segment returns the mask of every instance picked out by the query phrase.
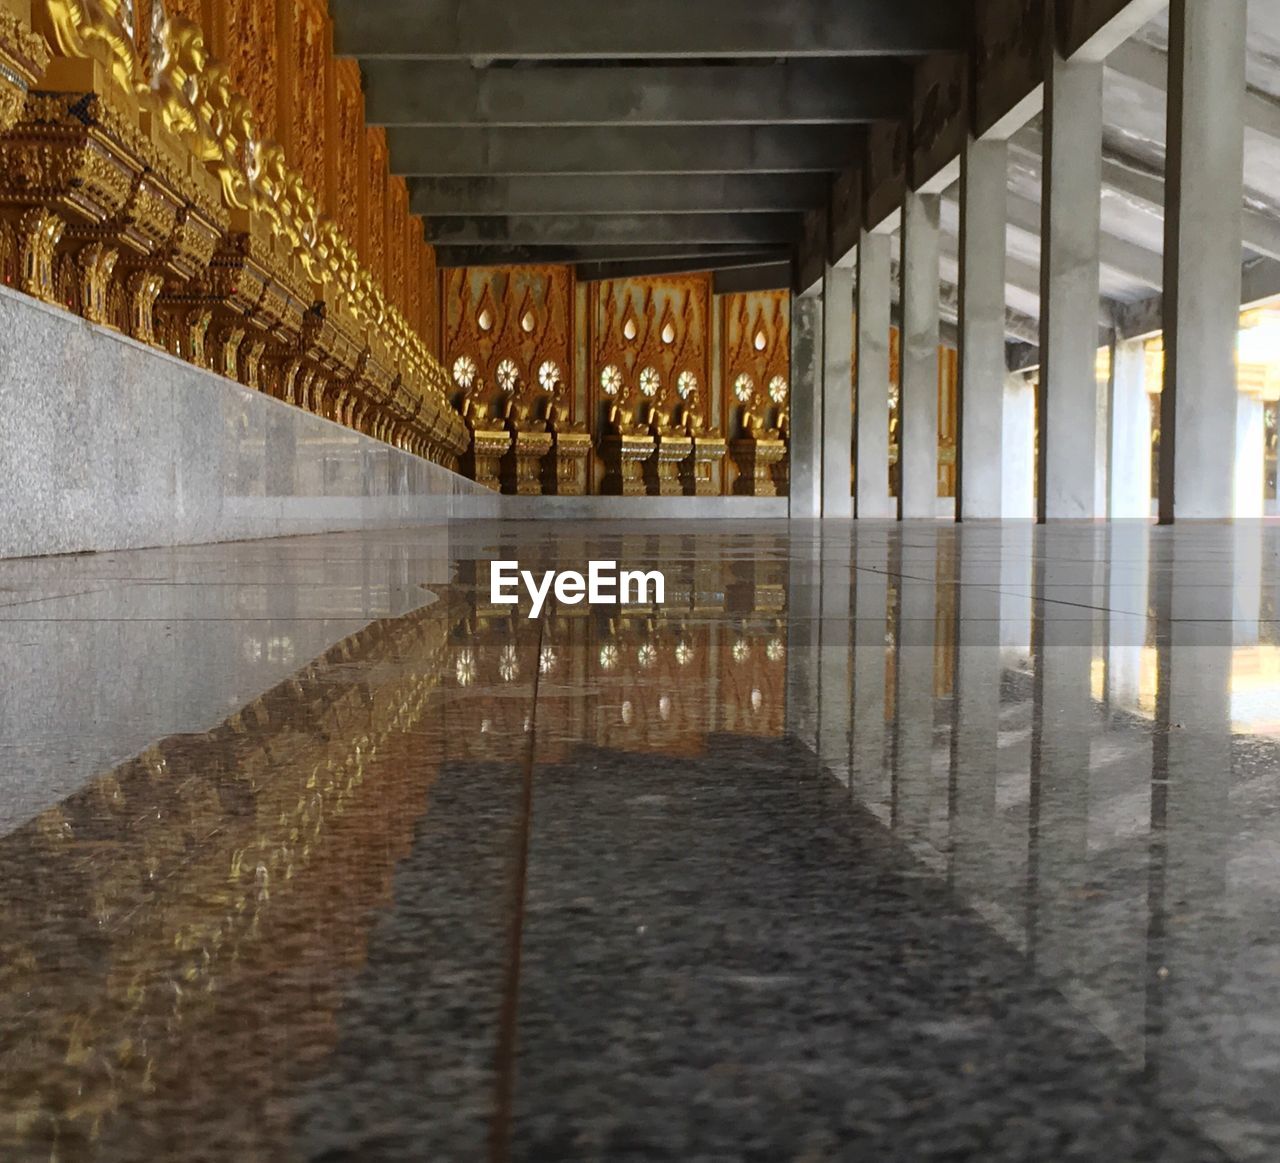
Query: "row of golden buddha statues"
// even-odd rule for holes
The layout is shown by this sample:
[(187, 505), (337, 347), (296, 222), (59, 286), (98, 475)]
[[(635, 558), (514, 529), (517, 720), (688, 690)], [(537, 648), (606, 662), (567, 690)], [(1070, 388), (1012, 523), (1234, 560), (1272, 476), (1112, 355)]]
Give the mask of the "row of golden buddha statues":
[(447, 398), (448, 380), (420, 331), (393, 301), (383, 278), (371, 271), (276, 140), (261, 131), (252, 104), (233, 87), (227, 67), (211, 54), (200, 25), (166, 9), (164, 0), (149, 0), (150, 28), (139, 30), (133, 0), (0, 0), (0, 273), (7, 284), (257, 390), (449, 467), (457, 467), (469, 435)]
[(533, 266), (449, 272), (441, 302), (444, 340), (460, 411), (472, 438), (463, 469), (477, 481), (505, 493), (527, 495), (713, 496), (728, 493), (751, 496), (784, 496), (788, 486), (789, 402), (789, 303), (785, 292), (715, 297), (707, 274), (641, 278), (575, 285), (570, 268)]

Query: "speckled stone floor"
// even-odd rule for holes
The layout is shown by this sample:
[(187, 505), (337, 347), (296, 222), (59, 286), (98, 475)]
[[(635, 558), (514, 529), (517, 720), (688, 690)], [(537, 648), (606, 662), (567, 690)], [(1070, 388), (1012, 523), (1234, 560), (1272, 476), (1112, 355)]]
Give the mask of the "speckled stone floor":
[[(754, 523), (489, 523), (0, 564), (0, 1160), (717, 1160), (1273, 1161), (1280, 1145), (1280, 525), (1205, 528), (831, 525)], [(667, 574), (662, 606), (519, 608), (491, 603), (487, 562), (501, 557), (538, 571), (606, 559)]]

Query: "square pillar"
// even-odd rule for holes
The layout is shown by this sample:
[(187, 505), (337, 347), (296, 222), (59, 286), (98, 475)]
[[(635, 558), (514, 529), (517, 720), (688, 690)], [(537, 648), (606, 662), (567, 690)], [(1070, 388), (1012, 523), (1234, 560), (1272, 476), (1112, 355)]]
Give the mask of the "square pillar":
[(827, 265), (823, 284), (823, 394), (821, 431), (822, 447), (822, 478), (821, 515), (825, 518), (851, 518), (853, 514), (851, 479), (852, 451), (852, 355), (853, 333), (853, 269)]
[(1005, 378), (1003, 405), (1004, 428), (1002, 476), (1003, 518), (1029, 520), (1035, 517), (1034, 443), (1035, 439), (1035, 390), (1031, 381), (1021, 374), (1011, 374)]
[(936, 519), (937, 513), (939, 330), (940, 196), (908, 192), (903, 203), (900, 268), (902, 317), (901, 358), (900, 496), (898, 513), (902, 519)]
[(1237, 395), (1235, 359), (1242, 277), (1243, 151), (1246, 81), (1246, 0), (1172, 0), (1169, 17), (1170, 28), (1165, 225), (1165, 383), (1161, 402), (1160, 521), (1231, 518), (1234, 510)]
[(1099, 62), (1067, 62), (1054, 53), (1046, 71), (1042, 174), (1041, 299), (1041, 384), (1038, 413), (1039, 443), (1038, 516), (1040, 520), (1089, 519), (1095, 518), (1098, 386), (1096, 372), (1100, 278), (1103, 65)]
[(962, 520), (999, 519), (1002, 514), (1003, 404), (1005, 374), (1005, 302), (1008, 150), (1006, 141), (969, 140), (962, 154), (960, 200), (959, 367), (957, 465), (957, 519)]
[(892, 240), (889, 235), (862, 231), (858, 249), (856, 313), (857, 323), (857, 399), (855, 445), (855, 482), (856, 514), (858, 518), (888, 518), (895, 515), (889, 492), (889, 422)]
[(1151, 515), (1151, 408), (1146, 388), (1146, 352), (1141, 339), (1115, 342), (1112, 352), (1111, 406), (1109, 428), (1110, 441), (1108, 473), (1108, 516), (1112, 519), (1149, 519)]
[(822, 299), (816, 295), (793, 296), (791, 300), (790, 328), (791, 346), (790, 460), (789, 513), (790, 518), (813, 519), (821, 516), (821, 488)]

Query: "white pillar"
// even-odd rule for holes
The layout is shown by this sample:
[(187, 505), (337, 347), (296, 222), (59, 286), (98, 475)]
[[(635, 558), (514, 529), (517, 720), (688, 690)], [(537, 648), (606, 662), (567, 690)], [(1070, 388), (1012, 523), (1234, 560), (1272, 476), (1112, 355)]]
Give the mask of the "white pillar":
[(937, 482), (938, 435), (940, 196), (908, 192), (904, 200), (901, 235), (901, 303), (902, 307), (900, 420), (900, 482), (899, 514), (902, 519), (935, 519), (938, 511)]
[(1055, 52), (1047, 68), (1042, 161), (1041, 352), (1038, 519), (1092, 519), (1095, 515), (1098, 313), (1099, 309), (1102, 165), (1102, 63), (1063, 61)]
[(1233, 516), (1237, 410), (1235, 361), (1242, 279), (1243, 151), (1246, 81), (1246, 0), (1172, 0), (1169, 17), (1170, 33), (1166, 183), (1164, 319), (1166, 372), (1162, 400), (1159, 516), (1162, 524), (1181, 519), (1224, 519)]
[(860, 518), (886, 518), (894, 515), (888, 481), (891, 300), (891, 236), (863, 231), (858, 248), (857, 291), (857, 386), (855, 473), (856, 514)]
[(1002, 514), (1003, 400), (1005, 369), (1005, 295), (1008, 149), (1006, 142), (969, 140), (962, 154), (960, 198), (960, 256), (957, 517), (961, 520), (998, 519)]
[(1109, 427), (1108, 516), (1114, 520), (1151, 518), (1151, 406), (1146, 387), (1146, 357), (1143, 340), (1117, 341), (1112, 350), (1111, 414)]
[(822, 302), (820, 296), (793, 296), (791, 300), (790, 326), (791, 348), (790, 375), (791, 380), (789, 474), (789, 514), (791, 518), (818, 518), (821, 512), (821, 404), (822, 378)]
[(1238, 519), (1261, 519), (1265, 514), (1265, 405), (1260, 398), (1238, 392), (1236, 399), (1237, 410), (1235, 431), (1234, 516)]
[(1034, 448), (1035, 432), (1035, 387), (1024, 375), (1015, 374), (1007, 377), (1004, 383), (1003, 411), (1004, 423), (1002, 479), (1002, 509), (1005, 520), (1033, 519), (1035, 515)]
[(823, 396), (821, 429), (822, 451), (822, 484), (821, 515), (825, 518), (851, 518), (853, 514), (851, 479), (852, 453), (852, 355), (853, 333), (853, 269), (827, 265), (823, 286), (823, 365), (822, 376)]

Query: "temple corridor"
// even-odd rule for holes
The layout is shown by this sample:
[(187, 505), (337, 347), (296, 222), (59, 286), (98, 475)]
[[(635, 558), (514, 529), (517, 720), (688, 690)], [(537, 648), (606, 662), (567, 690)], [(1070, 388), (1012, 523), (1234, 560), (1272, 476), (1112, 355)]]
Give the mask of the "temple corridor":
[[(540, 524), (501, 522), (0, 562), (0, 759), (7, 779), (0, 830), (0, 1156), (6, 1160), (837, 1159), (1273, 1160), (1280, 1149), (1280, 888), (1280, 633), (1277, 526), (925, 526), (758, 521)], [(661, 562), (668, 578), (663, 606), (549, 608), (538, 621), (490, 601), (488, 562), (509, 557), (535, 569), (580, 569), (588, 559)]]

